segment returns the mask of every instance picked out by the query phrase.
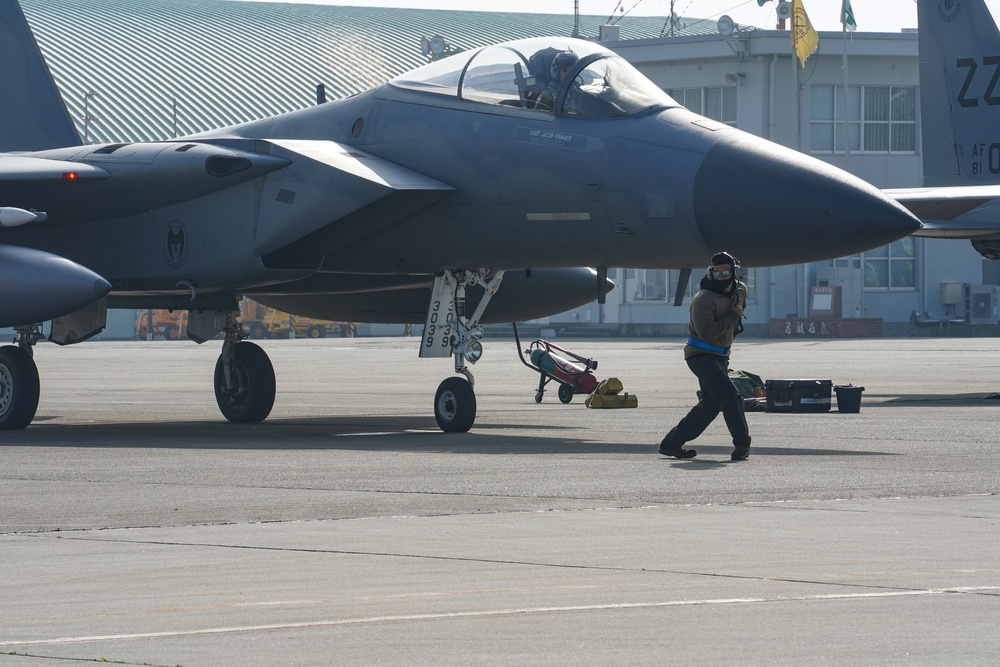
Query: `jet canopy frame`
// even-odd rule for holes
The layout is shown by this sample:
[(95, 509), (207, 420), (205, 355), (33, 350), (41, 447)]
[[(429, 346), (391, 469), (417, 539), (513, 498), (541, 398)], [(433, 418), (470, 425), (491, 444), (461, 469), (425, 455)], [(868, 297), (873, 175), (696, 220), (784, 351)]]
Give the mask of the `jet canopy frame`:
[[(565, 38), (533, 38), (499, 44), (445, 58), (397, 77), (389, 82), (392, 86), (485, 104), (518, 108), (578, 117), (603, 118), (633, 116), (651, 108), (677, 107), (678, 103), (621, 57), (606, 48), (587, 41)], [(558, 54), (571, 52), (577, 59), (561, 84), (551, 70), (552, 59)]]

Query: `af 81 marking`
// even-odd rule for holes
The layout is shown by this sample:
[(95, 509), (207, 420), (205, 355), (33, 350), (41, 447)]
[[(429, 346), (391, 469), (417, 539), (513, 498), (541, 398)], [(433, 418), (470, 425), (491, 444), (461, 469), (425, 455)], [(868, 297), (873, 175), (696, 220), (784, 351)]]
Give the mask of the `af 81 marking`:
[(979, 159), (974, 159), (971, 163), (971, 174), (976, 176), (988, 173), (992, 175), (1000, 175), (1000, 142), (995, 142), (988, 144), (984, 143), (974, 144), (972, 151), (972, 157)]

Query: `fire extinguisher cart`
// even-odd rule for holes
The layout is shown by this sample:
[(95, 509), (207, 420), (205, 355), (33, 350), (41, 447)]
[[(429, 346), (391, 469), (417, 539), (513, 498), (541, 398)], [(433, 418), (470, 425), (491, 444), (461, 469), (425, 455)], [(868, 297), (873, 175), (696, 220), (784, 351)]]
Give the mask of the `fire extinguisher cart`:
[(524, 365), (539, 373), (540, 377), (535, 399), (537, 403), (541, 403), (547, 383), (554, 381), (559, 384), (558, 397), (562, 403), (567, 404), (571, 402), (575, 394), (589, 394), (593, 392), (598, 383), (592, 371), (596, 370), (598, 361), (583, 357), (543, 339), (534, 340), (526, 349), (522, 350), (516, 323), (513, 323), (514, 335), (519, 357)]

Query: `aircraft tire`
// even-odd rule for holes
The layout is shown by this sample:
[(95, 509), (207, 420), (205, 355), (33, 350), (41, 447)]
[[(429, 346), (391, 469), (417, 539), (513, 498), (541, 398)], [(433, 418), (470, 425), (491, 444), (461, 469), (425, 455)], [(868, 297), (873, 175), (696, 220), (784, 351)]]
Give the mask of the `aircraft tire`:
[(218, 359), (215, 370), (215, 393), (219, 408), (228, 421), (235, 423), (251, 423), (263, 421), (269, 414), (273, 406), (276, 392), (276, 385), (273, 367), (266, 353), (255, 343), (241, 342), (234, 345), (234, 377), (236, 386), (230, 391), (225, 388), (224, 374), (222, 356)]
[(35, 416), (40, 394), (40, 383), (36, 365), (28, 352), (16, 346), (9, 345), (0, 347), (0, 430), (20, 430), (26, 428)]
[(474, 390), (471, 384), (463, 378), (457, 377), (451, 377), (444, 380), (438, 387), (434, 401), (434, 410), (435, 418), (442, 431), (452, 433), (463, 433), (469, 431), (475, 421), (477, 404)]

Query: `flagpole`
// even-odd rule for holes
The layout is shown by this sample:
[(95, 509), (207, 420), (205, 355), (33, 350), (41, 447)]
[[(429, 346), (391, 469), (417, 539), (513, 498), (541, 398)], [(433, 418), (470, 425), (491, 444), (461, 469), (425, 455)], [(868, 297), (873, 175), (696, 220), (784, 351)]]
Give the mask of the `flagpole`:
[(797, 15), (794, 10), (795, 6), (793, 3), (793, 10), (790, 22), (791, 52), (791, 57), (793, 93), (793, 122), (792, 126), (795, 132), (795, 142), (794, 146), (795, 150), (801, 151), (800, 105), (799, 74), (800, 63), (798, 57), (796, 46)]
[(799, 67), (794, 50), (791, 59), (791, 63), (793, 71), (793, 126), (795, 129), (795, 149), (801, 151), (802, 149), (801, 141), (800, 114)]
[(799, 126), (800, 110), (799, 69), (795, 63), (797, 57), (800, 63), (803, 68), (806, 60), (817, 50), (819, 41), (818, 34), (812, 26), (801, 0), (792, 0), (792, 26), (791, 33), (793, 69), (795, 73), (794, 81), (795, 93), (794, 103), (796, 135), (796, 148), (801, 151), (801, 130)]
[(849, 91), (848, 84), (848, 67), (847, 44), (847, 26), (846, 21), (842, 21), (842, 28), (843, 58), (842, 66), (843, 74), (843, 97), (844, 115), (845, 169), (849, 171), (850, 155)]

